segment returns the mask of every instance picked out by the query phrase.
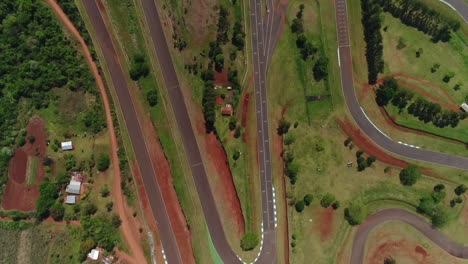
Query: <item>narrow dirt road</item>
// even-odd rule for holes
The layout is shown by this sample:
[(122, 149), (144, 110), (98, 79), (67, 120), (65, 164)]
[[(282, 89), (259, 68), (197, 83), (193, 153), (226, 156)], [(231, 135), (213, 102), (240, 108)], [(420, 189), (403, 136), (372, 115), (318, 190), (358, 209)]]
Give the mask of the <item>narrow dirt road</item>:
[(132, 253), (133, 258), (128, 257), (126, 260), (133, 263), (147, 263), (147, 262), (142, 249), (139, 243), (138, 232), (136, 232), (130, 223), (131, 216), (126, 214), (124, 197), (120, 187), (121, 177), (118, 158), (117, 154), (118, 146), (111, 114), (109, 100), (106, 92), (105, 87), (96, 65), (92, 59), (92, 57), (83, 39), (77, 30), (57, 3), (53, 0), (47, 0), (47, 4), (52, 8), (60, 20), (69, 31), (79, 42), (84, 56), (95, 78), (100, 91), (106, 115), (106, 121), (110, 139), (111, 147), (111, 153), (112, 167), (114, 171), (114, 179), (112, 188), (112, 192), (115, 207), (122, 221), (121, 228), (124, 238)]

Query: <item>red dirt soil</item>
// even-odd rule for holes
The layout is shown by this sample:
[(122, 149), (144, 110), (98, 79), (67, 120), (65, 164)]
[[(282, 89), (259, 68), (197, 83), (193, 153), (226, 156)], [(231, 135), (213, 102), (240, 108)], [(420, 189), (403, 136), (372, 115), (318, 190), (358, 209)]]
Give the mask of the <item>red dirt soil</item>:
[[(156, 172), (157, 181), (159, 185), (170, 221), (176, 238), (183, 262), (184, 263), (195, 263), (193, 251), (191, 244), (191, 235), (176, 193), (172, 181), (171, 169), (168, 161), (165, 155), (157, 135), (150, 117), (146, 116), (141, 124), (146, 138), (146, 144), (148, 144), (148, 150)], [(141, 111), (136, 110), (140, 117), (142, 117)], [(140, 189), (144, 192), (144, 188), (138, 188)], [(140, 107), (134, 106), (138, 109)], [(147, 210), (151, 210), (149, 207)]]
[(354, 143), (360, 148), (366, 151), (369, 155), (373, 155), (380, 161), (388, 164), (394, 166), (401, 167), (405, 167), (409, 164), (402, 160), (392, 156), (388, 154), (375, 145), (360, 129), (354, 127), (354, 125), (350, 121), (346, 120), (337, 120), (337, 121), (344, 133), (348, 135), (352, 138)]
[(206, 148), (208, 152), (209, 157), (214, 166), (221, 181), (222, 186), (220, 186), (223, 191), (225, 199), (224, 203), (228, 209), (231, 214), (231, 216), (236, 224), (238, 234), (243, 234), (245, 231), (245, 224), (243, 216), (239, 199), (236, 191), (231, 172), (229, 165), (227, 161), (227, 157), (226, 152), (214, 133), (210, 133), (205, 136), (206, 144)]
[(134, 227), (130, 224), (131, 217), (125, 210), (126, 205), (120, 185), (121, 177), (117, 152), (118, 146), (111, 114), (109, 101), (104, 84), (100, 75), (97, 67), (93, 60), (91, 55), (82, 37), (57, 3), (53, 0), (47, 0), (47, 4), (52, 8), (60, 20), (69, 31), (79, 42), (84, 56), (95, 78), (100, 91), (106, 115), (106, 120), (111, 146), (111, 153), (112, 167), (114, 171), (114, 179), (111, 193), (114, 201), (115, 207), (122, 221), (121, 228), (123, 236), (133, 255), (132, 263), (146, 263), (146, 259), (140, 244), (139, 241), (138, 233), (133, 231)]
[(335, 216), (333, 208), (330, 207), (325, 209), (321, 208), (317, 209), (319, 210), (319, 214), (318, 229), (320, 230), (321, 240), (321, 241), (325, 241), (329, 239), (333, 231), (334, 223), (334, 216)]
[[(404, 240), (397, 240), (399, 241), (385, 242), (380, 244), (376, 250), (368, 253), (368, 256), (365, 262), (371, 264), (383, 263), (386, 258), (397, 255), (404, 256), (411, 260), (411, 263), (428, 263), (426, 258), (429, 254), (421, 254), (421, 252), (418, 252), (418, 248), (422, 249), (425, 252), (420, 246), (415, 246), (412, 242)], [(415, 248), (415, 251), (410, 249)]]
[[(35, 140), (33, 144), (29, 143), (29, 141), (22, 147), (15, 150), (15, 153), (9, 164), (9, 177), (3, 198), (2, 207), (7, 210), (31, 211), (35, 209), (36, 201), (39, 196), (39, 191), (38, 184), (42, 182), (44, 178), (45, 172), (42, 164), (42, 160), (45, 156), (46, 148), (46, 137), (44, 120), (34, 115), (30, 120), (27, 127), (27, 137), (34, 136)], [(28, 185), (26, 182), (26, 177), (29, 156), (39, 159), (36, 175), (36, 182), (32, 185)]]
[(230, 83), (228, 79), (228, 73), (226, 68), (223, 68), (222, 72), (219, 72), (215, 71), (215, 79), (214, 81), (215, 85), (226, 86), (230, 84)]
[(242, 111), (241, 124), (245, 129), (247, 125), (247, 116), (249, 108), (249, 101), (251, 94), (252, 93), (245, 93), (242, 100)]

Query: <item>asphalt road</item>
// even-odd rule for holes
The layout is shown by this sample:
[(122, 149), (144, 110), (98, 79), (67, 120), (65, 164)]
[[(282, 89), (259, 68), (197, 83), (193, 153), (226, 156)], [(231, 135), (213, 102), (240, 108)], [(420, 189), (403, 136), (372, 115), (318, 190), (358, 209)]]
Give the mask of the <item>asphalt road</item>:
[[(468, 158), (427, 150), (406, 145), (396, 142), (391, 139), (379, 130), (368, 118), (359, 104), (353, 84), (351, 49), (349, 39), (347, 11), (346, 0), (335, 0), (338, 40), (339, 63), (341, 71), (342, 83), (342, 87), (346, 103), (353, 118), (361, 130), (373, 141), (382, 148), (400, 156), (416, 160), (424, 161), (465, 170), (468, 170)], [(422, 218), (415, 214), (401, 209), (387, 209), (370, 216), (359, 228), (353, 243), (352, 254), (350, 263), (355, 264), (363, 263), (365, 245), (369, 232), (376, 226), (387, 221), (401, 221), (410, 224), (421, 232), (443, 249), (455, 257), (468, 258), (468, 248), (455, 243), (449, 239), (443, 234), (431, 227), (431, 225)], [(458, 12), (463, 16), (466, 22), (468, 15), (468, 6), (461, 0), (446, 0), (452, 7), (456, 7)]]
[(172, 229), (171, 225), (157, 180), (156, 176), (143, 135), (127, 84), (124, 73), (118, 59), (115, 48), (113, 44), (95, 0), (82, 0), (92, 25), (96, 33), (97, 41), (103, 53), (119, 102), (138, 164), (149, 200), (153, 215), (156, 221), (159, 233), (166, 256), (169, 263), (182, 264), (182, 262), (176, 239)]
[(468, 158), (409, 146), (394, 141), (379, 130), (367, 117), (360, 105), (357, 98), (353, 83), (351, 49), (349, 39), (347, 13), (345, 0), (335, 0), (337, 24), (339, 57), (340, 66), (342, 81), (342, 87), (346, 103), (351, 114), (358, 127), (374, 142), (379, 146), (384, 149), (395, 154), (403, 157), (461, 169), (468, 170)]
[(212, 241), (219, 255), (225, 263), (241, 263), (241, 262), (231, 248), (226, 238), (221, 221), (210, 187), (207, 176), (190, 120), (181, 89), (173, 63), (156, 6), (153, 0), (141, 0), (143, 5), (144, 13), (149, 29), (152, 41), (160, 66), (165, 84), (180, 133), (191, 170), (202, 206), (203, 211)]
[(468, 248), (452, 241), (443, 233), (432, 227), (432, 225), (418, 215), (403, 209), (391, 208), (393, 209), (386, 209), (378, 212), (368, 217), (365, 222), (358, 227), (358, 230), (353, 242), (352, 252), (350, 262), (352, 264), (361, 264), (364, 262), (366, 241), (370, 232), (377, 226), (385, 222), (392, 221), (400, 221), (408, 224), (412, 226), (441, 248), (451, 255), (460, 258), (468, 259)]
[(464, 20), (464, 21), (468, 23), (468, 4), (463, 0), (446, 0), (442, 1), (442, 0), (440, 1), (443, 2), (448, 5), (453, 9), (461, 15)]

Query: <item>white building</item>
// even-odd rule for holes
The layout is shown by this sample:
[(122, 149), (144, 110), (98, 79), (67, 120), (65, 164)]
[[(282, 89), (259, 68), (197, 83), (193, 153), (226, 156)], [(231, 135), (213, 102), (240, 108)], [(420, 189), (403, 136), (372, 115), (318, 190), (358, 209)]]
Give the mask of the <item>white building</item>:
[(66, 196), (65, 203), (68, 204), (75, 204), (76, 202), (76, 196), (70, 195), (68, 196)]
[(62, 150), (66, 151), (68, 150), (72, 150), (73, 148), (72, 141), (68, 141), (66, 142), (61, 142), (61, 146)]
[(88, 252), (88, 256), (87, 254), (88, 258), (90, 258), (92, 260), (98, 260), (99, 256), (99, 252), (100, 253), (98, 250), (94, 249), (93, 248), (89, 254)]
[(466, 112), (468, 112), (468, 104), (464, 102), (464, 103), (461, 104), (460, 108), (461, 108)]
[(81, 182), (73, 180), (71, 180), (69, 184), (66, 188), (66, 192), (72, 194), (80, 195), (81, 191)]

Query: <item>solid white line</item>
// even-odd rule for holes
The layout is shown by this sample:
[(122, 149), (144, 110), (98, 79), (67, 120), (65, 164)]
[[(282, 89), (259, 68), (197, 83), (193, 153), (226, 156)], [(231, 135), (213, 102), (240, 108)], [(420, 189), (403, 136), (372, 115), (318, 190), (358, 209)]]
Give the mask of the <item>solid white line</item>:
[(386, 137), (391, 140), (391, 138), (381, 131), (369, 118), (366, 114), (362, 107), (361, 108), (360, 106), (361, 110), (370, 123), (382, 134)]
[(339, 48), (337, 48), (338, 61), (339, 67), (341, 67), (340, 60), (340, 55)]
[(455, 8), (450, 4), (447, 2), (443, 0), (441, 0), (439, 1), (447, 5), (452, 9), (455, 11), (457, 11), (456, 8)]

